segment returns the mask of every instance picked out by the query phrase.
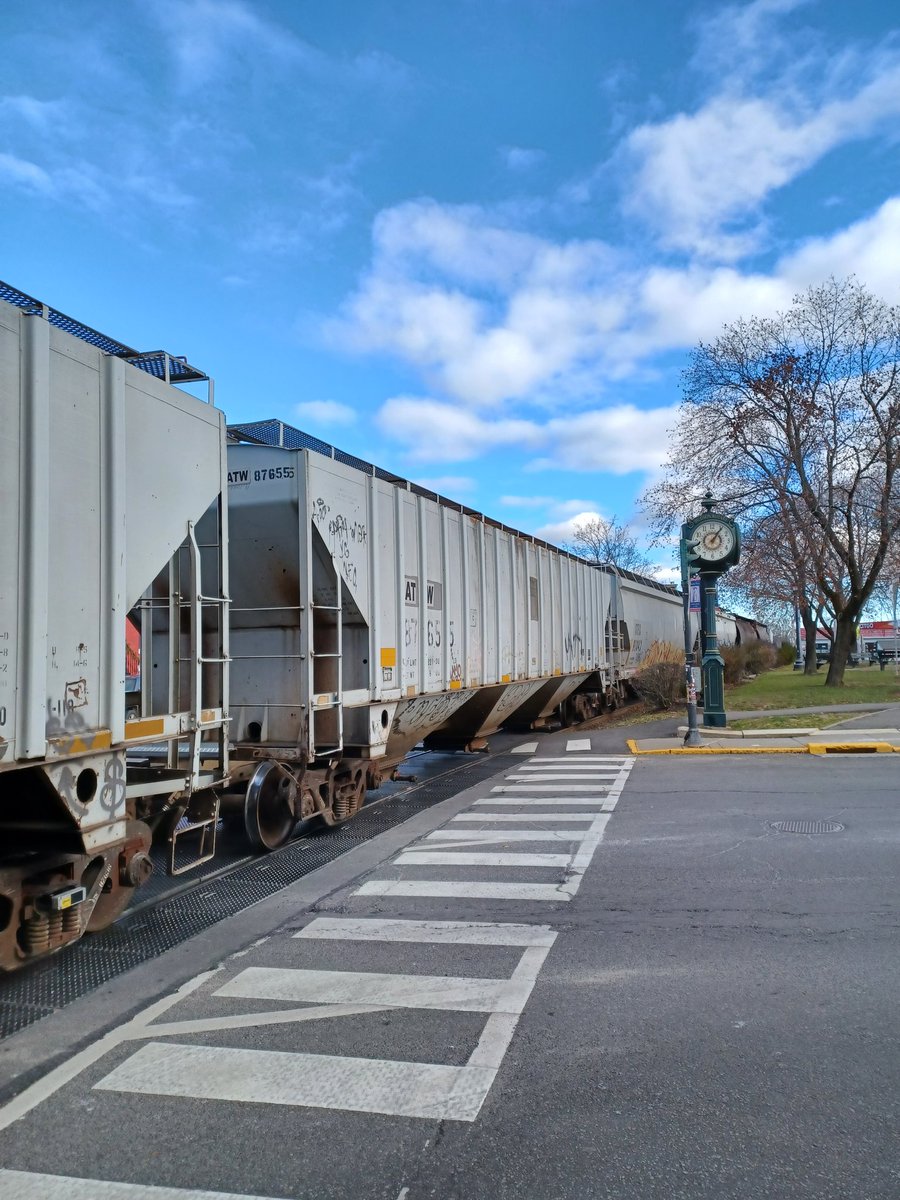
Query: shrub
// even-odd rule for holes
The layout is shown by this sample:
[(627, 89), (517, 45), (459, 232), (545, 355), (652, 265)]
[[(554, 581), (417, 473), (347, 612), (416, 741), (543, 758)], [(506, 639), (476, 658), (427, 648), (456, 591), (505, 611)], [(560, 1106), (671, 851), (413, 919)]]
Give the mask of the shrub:
[(728, 645), (719, 647), (719, 652), (724, 662), (724, 680), (727, 685), (735, 685), (741, 682), (745, 673), (747, 657), (747, 651), (745, 645)]
[(776, 650), (770, 643), (759, 641), (755, 642), (749, 642), (742, 645), (745, 655), (745, 673), (757, 675), (769, 670), (775, 665), (776, 657)]
[(796, 648), (791, 642), (783, 641), (778, 648), (777, 653), (777, 665), (780, 666), (792, 665), (796, 658), (797, 654)]
[(683, 664), (671, 661), (658, 661), (641, 669), (632, 680), (633, 687), (640, 698), (657, 709), (663, 710), (671, 709), (685, 699), (685, 673)]

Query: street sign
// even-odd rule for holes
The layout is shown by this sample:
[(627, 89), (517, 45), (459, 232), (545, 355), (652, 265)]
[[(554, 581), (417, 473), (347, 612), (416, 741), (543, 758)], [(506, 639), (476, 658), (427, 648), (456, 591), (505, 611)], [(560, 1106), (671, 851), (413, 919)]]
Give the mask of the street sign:
[(690, 599), (689, 612), (701, 612), (701, 593), (700, 576), (691, 577), (690, 584)]

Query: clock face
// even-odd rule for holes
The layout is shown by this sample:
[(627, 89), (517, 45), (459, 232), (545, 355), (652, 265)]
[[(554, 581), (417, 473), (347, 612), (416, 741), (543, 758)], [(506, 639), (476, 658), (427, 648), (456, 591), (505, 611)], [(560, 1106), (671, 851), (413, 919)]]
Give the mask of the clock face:
[(703, 560), (713, 562), (721, 560), (730, 554), (735, 545), (735, 538), (733, 530), (727, 523), (714, 519), (706, 519), (693, 529), (693, 539), (696, 544), (696, 550)]

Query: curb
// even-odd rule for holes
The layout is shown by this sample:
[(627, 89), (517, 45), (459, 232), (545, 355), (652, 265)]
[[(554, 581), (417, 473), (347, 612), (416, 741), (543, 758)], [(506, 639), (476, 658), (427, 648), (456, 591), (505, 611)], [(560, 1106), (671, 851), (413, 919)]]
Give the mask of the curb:
[(662, 755), (734, 755), (773, 754), (807, 754), (822, 756), (832, 753), (900, 753), (900, 746), (882, 742), (846, 743), (809, 743), (799, 746), (775, 747), (680, 747), (641, 750), (634, 739), (627, 739), (628, 751), (637, 756)]

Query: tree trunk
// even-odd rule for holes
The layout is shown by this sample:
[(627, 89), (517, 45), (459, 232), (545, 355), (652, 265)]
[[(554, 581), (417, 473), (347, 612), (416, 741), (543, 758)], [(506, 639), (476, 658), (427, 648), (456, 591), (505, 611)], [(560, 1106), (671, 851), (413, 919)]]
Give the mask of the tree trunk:
[(854, 645), (856, 633), (856, 616), (845, 613), (837, 617), (830, 664), (824, 686), (842, 686), (844, 681), (844, 673), (847, 662)]
[(817, 674), (816, 649), (817, 621), (812, 605), (800, 605), (800, 612), (805, 635), (804, 662), (804, 675), (813, 675)]

